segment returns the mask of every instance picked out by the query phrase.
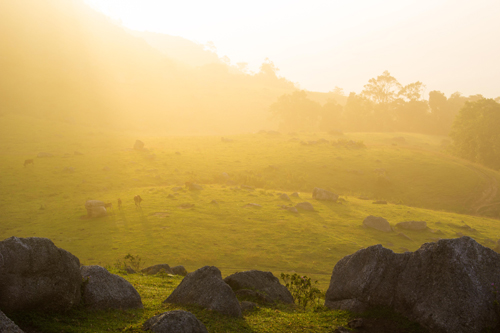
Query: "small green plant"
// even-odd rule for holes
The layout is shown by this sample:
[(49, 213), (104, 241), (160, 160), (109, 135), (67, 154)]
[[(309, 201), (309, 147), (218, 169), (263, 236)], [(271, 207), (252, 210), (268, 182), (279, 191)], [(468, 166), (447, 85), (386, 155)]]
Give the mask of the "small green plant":
[(137, 272), (139, 272), (144, 265), (144, 263), (140, 257), (139, 256), (139, 255), (134, 256), (129, 253), (124, 257), (124, 261), (126, 266), (129, 266)]
[(291, 293), (297, 305), (305, 309), (308, 305), (313, 304), (317, 307), (323, 294), (320, 289), (316, 288), (318, 281), (312, 282), (310, 277), (304, 276), (300, 276), (296, 273), (292, 275), (288, 274), (282, 273), (281, 278)]
[(134, 256), (129, 253), (124, 257), (123, 261), (119, 260), (119, 259), (114, 263), (114, 267), (118, 270), (124, 272), (126, 272), (128, 267), (132, 269), (136, 272), (139, 272), (142, 268), (144, 266), (144, 262), (142, 260), (139, 255)]

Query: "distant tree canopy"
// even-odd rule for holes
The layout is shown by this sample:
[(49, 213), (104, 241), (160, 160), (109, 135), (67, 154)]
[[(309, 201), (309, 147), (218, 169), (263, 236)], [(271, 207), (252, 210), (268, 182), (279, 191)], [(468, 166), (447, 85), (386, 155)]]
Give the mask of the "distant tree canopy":
[[(466, 101), (478, 101), (484, 97), (479, 95), (466, 97), (454, 92), (448, 99), (441, 91), (430, 91), (428, 100), (423, 99), (423, 91), (425, 87), (420, 81), (404, 85), (398, 82), (388, 71), (384, 71), (381, 75), (369, 80), (360, 94), (350, 93), (347, 97), (337, 88), (335, 100), (331, 99), (326, 102), (322, 101), (322, 105), (310, 99), (311, 93), (299, 92), (283, 95), (271, 106), (270, 110), (274, 116), (280, 120), (280, 129), (285, 131), (316, 130), (328, 131), (332, 130), (353, 131), (391, 131), (414, 132), (430, 134), (449, 135), (454, 119)], [(343, 98), (338, 98), (340, 92)]]
[(480, 163), (495, 169), (500, 169), (500, 104), (492, 99), (485, 99), (483, 98), (476, 101), (467, 101), (456, 117), (450, 135), (454, 142), (453, 148), (456, 154), (461, 157), (474, 162)]

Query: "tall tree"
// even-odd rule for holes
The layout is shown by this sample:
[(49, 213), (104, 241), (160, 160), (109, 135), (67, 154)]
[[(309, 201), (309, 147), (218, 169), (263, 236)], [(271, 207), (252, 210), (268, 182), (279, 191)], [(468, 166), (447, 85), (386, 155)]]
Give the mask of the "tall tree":
[(374, 102), (380, 104), (386, 104), (391, 102), (397, 97), (398, 93), (401, 89), (401, 84), (393, 77), (392, 77), (388, 71), (384, 71), (381, 75), (376, 78), (370, 79), (368, 83), (364, 87), (364, 89), (361, 94), (370, 99)]
[(459, 156), (474, 162), (477, 162), (496, 169), (500, 169), (500, 131), (497, 130), (500, 128), (500, 104), (491, 99), (483, 99), (473, 102), (466, 102), (454, 121), (452, 131), (450, 134), (454, 142), (454, 147), (455, 153)]
[(321, 107), (320, 104), (309, 99), (305, 91), (294, 91), (293, 93), (280, 96), (277, 101), (270, 106), (270, 111), (272, 115), (280, 120), (280, 130), (287, 131), (313, 131), (318, 129), (318, 125)]

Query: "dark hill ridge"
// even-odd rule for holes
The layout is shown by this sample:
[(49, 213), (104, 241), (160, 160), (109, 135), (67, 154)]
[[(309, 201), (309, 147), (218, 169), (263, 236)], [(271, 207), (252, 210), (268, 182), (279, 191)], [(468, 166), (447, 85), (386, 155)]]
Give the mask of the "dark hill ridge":
[(292, 83), (276, 76), (275, 71), (263, 71), (255, 75), (247, 75), (221, 62), (193, 68), (170, 59), (141, 38), (133, 36), (106, 17), (85, 5), (82, 0), (49, 0), (45, 1), (5, 0), (0, 3), (0, 95), (3, 102), (3, 111), (109, 126), (130, 127), (137, 129), (158, 129), (178, 132), (229, 132), (254, 131), (267, 126), (268, 107), (278, 96), (296, 89)]

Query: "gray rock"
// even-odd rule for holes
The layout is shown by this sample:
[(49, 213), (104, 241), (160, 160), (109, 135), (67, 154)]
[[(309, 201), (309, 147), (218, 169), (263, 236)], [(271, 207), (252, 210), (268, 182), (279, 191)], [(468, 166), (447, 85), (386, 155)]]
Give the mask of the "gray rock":
[(192, 313), (182, 310), (174, 310), (157, 315), (147, 320), (143, 325), (143, 330), (147, 331), (151, 331), (155, 333), (208, 333), (208, 331), (204, 325)]
[(309, 211), (314, 211), (314, 208), (311, 203), (307, 202), (303, 202), (295, 205), (296, 208), (299, 209)]
[(109, 273), (105, 268), (95, 265), (90, 266), (81, 266), (81, 276), (84, 282), (83, 286), (82, 301), (85, 306), (94, 309), (126, 309), (143, 308), (141, 297), (132, 285), (128, 281), (117, 275)]
[(222, 279), (221, 273), (219, 269), (213, 266), (205, 266), (187, 275), (172, 293), (163, 303), (173, 303), (189, 305), (198, 305), (223, 314), (236, 317), (242, 317), (241, 309), (238, 301), (231, 287), (225, 283)]
[(396, 227), (409, 230), (426, 230), (427, 228), (427, 223), (424, 221), (404, 221), (406, 222), (401, 222), (396, 224)]
[(11, 320), (1, 311), (0, 312), (0, 332), (5, 333), (25, 333)]
[(174, 275), (178, 275), (185, 276), (188, 274), (187, 270), (182, 265), (178, 265), (171, 268), (172, 271)]
[(372, 246), (345, 257), (336, 264), (325, 299), (325, 306), (336, 309), (339, 302), (353, 299), (369, 306), (387, 306), (410, 319), (419, 323), (432, 332), (480, 332), (488, 327), (494, 327), (500, 318), (495, 305), (496, 297), (495, 288), (500, 285), (500, 255), (488, 248), (484, 247), (469, 237), (464, 237), (457, 239), (444, 239), (434, 243), (425, 243), (418, 251), (398, 254), (384, 248), (380, 245)]
[(154, 275), (158, 273), (163, 270), (164, 273), (169, 274), (174, 274), (173, 271), (168, 264), (160, 264), (152, 266), (142, 269), (141, 272), (146, 274), (147, 275)]
[(61, 312), (66, 311), (79, 304), (81, 295), (81, 277), (79, 268), (80, 264), (79, 259), (70, 253), (55, 246), (51, 240), (37, 237), (25, 238), (11, 237), (0, 242), (0, 309), (7, 312), (34, 310), (53, 312)]
[(289, 196), (299, 198), (299, 193), (295, 192), (293, 193)]
[(371, 203), (374, 204), (379, 204), (383, 205), (388, 204), (387, 201), (382, 200), (378, 200)]
[(242, 312), (251, 311), (258, 307), (259, 306), (255, 303), (247, 301), (242, 301), (240, 304), (240, 305)]
[(364, 226), (378, 230), (385, 232), (391, 232), (392, 230), (391, 226), (387, 220), (381, 217), (375, 216), (370, 215), (364, 219), (363, 224)]
[(95, 200), (87, 200), (85, 204), (85, 209), (86, 207), (88, 217), (93, 218), (102, 217), (107, 215), (107, 211), (105, 207), (105, 203), (103, 201)]
[(291, 201), (290, 197), (285, 193), (283, 193), (280, 195), (280, 199), (287, 201)]
[(145, 145), (141, 140), (136, 140), (134, 144), (133, 149), (138, 150), (143, 150)]
[(313, 190), (313, 194), (312, 195), (313, 199), (318, 200), (333, 201), (337, 201), (338, 197), (338, 195), (326, 190), (318, 188), (314, 188)]
[(242, 289), (247, 289), (256, 290), (265, 294), (273, 301), (278, 301), (291, 304), (294, 303), (294, 299), (288, 289), (284, 286), (280, 284), (279, 279), (274, 276), (271, 272), (267, 272), (255, 270), (249, 270), (251, 271), (238, 272), (227, 277), (223, 280), (235, 291)]
[(188, 186), (189, 190), (194, 191), (204, 190), (203, 189), (203, 187), (201, 185), (193, 183), (189, 183)]
[(254, 290), (248, 289), (240, 289), (235, 291), (236, 296), (240, 298), (241, 299), (246, 300), (251, 299), (249, 300), (254, 300), (260, 303), (273, 303), (273, 301), (270, 297), (263, 293)]

